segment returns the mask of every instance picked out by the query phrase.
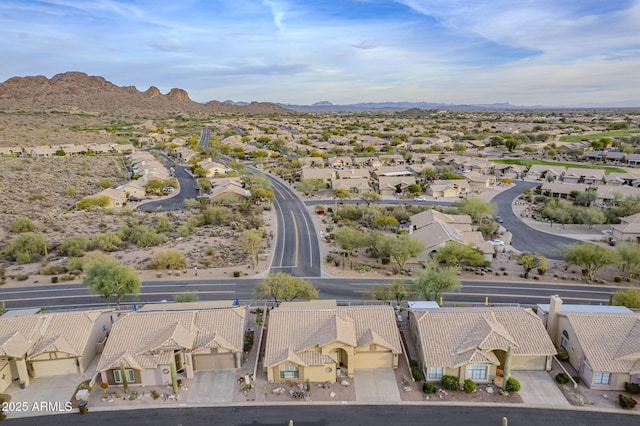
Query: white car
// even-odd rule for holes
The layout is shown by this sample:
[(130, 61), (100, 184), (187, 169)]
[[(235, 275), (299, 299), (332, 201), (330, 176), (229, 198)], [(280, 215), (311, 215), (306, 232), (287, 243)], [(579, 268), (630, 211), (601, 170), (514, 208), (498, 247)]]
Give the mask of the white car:
[(163, 192), (167, 192), (166, 193), (170, 192), (174, 192), (175, 190), (175, 188), (171, 186), (170, 186), (163, 188)]
[(418, 201), (425, 202), (426, 200), (427, 199), (423, 196), (418, 196), (420, 197), (414, 197), (413, 199), (414, 201)]
[(503, 240), (496, 239), (488, 241), (493, 245), (496, 246), (504, 246), (505, 244)]

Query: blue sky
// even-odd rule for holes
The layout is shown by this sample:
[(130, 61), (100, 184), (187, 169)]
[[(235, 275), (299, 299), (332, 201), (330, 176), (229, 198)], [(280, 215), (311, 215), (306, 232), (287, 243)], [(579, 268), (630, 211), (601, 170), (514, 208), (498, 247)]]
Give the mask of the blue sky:
[(174, 86), (187, 90), (193, 100), (203, 102), (211, 100), (264, 101), (305, 104), (326, 100), (336, 103), (399, 101), (462, 103), (509, 102), (513, 104), (561, 106), (588, 103), (620, 105), (630, 101), (640, 105), (640, 0), (342, 0), (1, 0), (0, 5), (0, 82), (14, 76), (43, 75), (49, 77), (67, 70), (102, 76), (119, 86), (132, 85), (143, 91), (153, 84), (165, 93)]

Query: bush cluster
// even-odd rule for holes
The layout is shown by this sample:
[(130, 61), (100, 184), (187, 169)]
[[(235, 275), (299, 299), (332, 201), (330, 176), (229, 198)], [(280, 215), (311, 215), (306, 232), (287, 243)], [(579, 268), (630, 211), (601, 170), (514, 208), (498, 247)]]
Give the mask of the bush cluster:
[(423, 385), (423, 392), (426, 394), (435, 394), (438, 390), (437, 386), (434, 384), (429, 382), (425, 382)]
[(441, 379), (441, 384), (445, 390), (450, 391), (455, 391), (459, 390), (459, 384), (458, 377), (449, 375), (444, 375)]
[(413, 360), (410, 360), (410, 366), (413, 378), (417, 381), (420, 381), (424, 379), (424, 376), (420, 367), (417, 361)]
[(625, 382), (624, 387), (626, 391), (627, 392), (631, 394), (640, 394), (640, 384), (634, 383)]
[(637, 401), (633, 398), (631, 396), (627, 396), (619, 393), (618, 397), (619, 403), (622, 408), (627, 409), (632, 409), (637, 405)]
[(463, 388), (466, 394), (467, 393), (473, 393), (475, 390), (476, 392), (476, 384), (470, 379), (466, 379), (463, 384)]
[(569, 375), (565, 373), (560, 373), (555, 376), (556, 383), (563, 384), (569, 383), (570, 379)]
[(505, 390), (508, 392), (519, 392), (521, 388), (521, 386), (520, 382), (516, 379), (512, 377), (509, 377), (505, 385)]
[(558, 350), (557, 359), (560, 361), (567, 361), (569, 360), (569, 356), (567, 351), (563, 348), (559, 348)]

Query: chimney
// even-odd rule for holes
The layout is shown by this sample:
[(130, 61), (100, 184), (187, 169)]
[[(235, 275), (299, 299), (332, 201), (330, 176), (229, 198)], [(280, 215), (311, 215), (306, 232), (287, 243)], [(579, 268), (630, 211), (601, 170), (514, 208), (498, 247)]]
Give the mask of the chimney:
[(547, 331), (551, 339), (554, 344), (556, 343), (558, 323), (558, 314), (560, 313), (562, 306), (562, 300), (557, 294), (551, 296), (550, 301), (549, 310), (547, 320)]

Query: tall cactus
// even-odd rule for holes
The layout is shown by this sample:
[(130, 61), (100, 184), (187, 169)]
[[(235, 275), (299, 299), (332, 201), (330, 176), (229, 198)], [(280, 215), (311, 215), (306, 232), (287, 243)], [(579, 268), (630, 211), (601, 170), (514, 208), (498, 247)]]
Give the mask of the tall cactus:
[(124, 392), (126, 394), (128, 394), (128, 383), (126, 375), (125, 367), (124, 362), (122, 359), (120, 362), (120, 372), (122, 380)]
[(172, 383), (174, 394), (178, 395), (178, 393), (177, 372), (175, 359), (175, 355), (172, 355), (171, 358), (170, 368), (171, 370), (171, 375)]
[(511, 366), (512, 348), (510, 345), (507, 350), (504, 363), (503, 378), (503, 387), (506, 387), (507, 382), (511, 375)]

